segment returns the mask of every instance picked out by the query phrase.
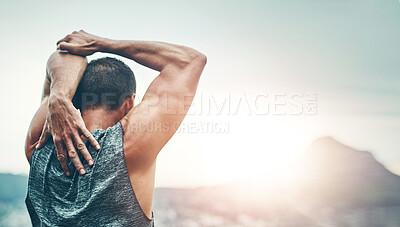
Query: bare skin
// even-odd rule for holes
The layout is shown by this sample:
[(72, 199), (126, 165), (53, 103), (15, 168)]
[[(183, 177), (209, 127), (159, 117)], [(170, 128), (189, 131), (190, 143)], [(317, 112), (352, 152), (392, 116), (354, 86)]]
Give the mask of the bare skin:
[[(174, 134), (184, 118), (194, 97), (199, 79), (206, 62), (206, 57), (199, 52), (190, 48), (166, 43), (137, 41), (116, 41), (95, 36), (82, 31), (70, 34), (58, 42), (59, 48), (72, 54), (85, 56), (98, 52), (105, 52), (120, 55), (133, 60), (145, 66), (160, 72), (148, 88), (140, 104), (134, 106), (134, 95), (125, 99), (121, 107), (113, 112), (108, 112), (101, 108), (86, 110), (82, 113), (82, 119), (89, 131), (99, 128), (105, 129), (121, 121), (124, 132), (124, 150), (131, 182), (140, 205), (147, 216), (151, 218), (151, 211), (153, 196), (156, 160), (158, 153)], [(30, 130), (30, 134), (34, 134), (27, 143), (27, 156), (29, 160), (31, 153), (29, 148), (34, 147), (37, 140), (39, 140), (40, 134), (45, 121), (45, 113), (53, 111), (46, 108), (46, 104), (42, 104), (34, 118), (32, 125), (40, 125)], [(57, 133), (51, 126), (58, 123), (55, 119), (49, 127), (51, 133)], [(72, 120), (75, 116), (71, 117), (67, 114)], [(43, 102), (47, 102), (46, 97)], [(159, 124), (163, 127), (158, 128)]]

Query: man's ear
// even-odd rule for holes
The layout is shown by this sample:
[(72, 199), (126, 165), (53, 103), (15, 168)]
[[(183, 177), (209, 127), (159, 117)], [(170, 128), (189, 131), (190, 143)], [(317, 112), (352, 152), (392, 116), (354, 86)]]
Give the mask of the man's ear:
[(131, 96), (127, 98), (126, 97), (125, 104), (125, 114), (126, 114), (133, 108), (134, 104), (134, 102), (135, 94), (131, 94), (133, 95)]

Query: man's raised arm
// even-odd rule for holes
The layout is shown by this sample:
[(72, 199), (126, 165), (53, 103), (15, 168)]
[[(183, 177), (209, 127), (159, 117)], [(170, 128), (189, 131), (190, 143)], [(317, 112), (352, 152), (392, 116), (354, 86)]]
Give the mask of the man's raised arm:
[(46, 79), (43, 90), (42, 103), (39, 109), (33, 118), (27, 134), (25, 150), (29, 161), (35, 147), (40, 148), (44, 146), (46, 140), (52, 135), (57, 152), (58, 158), (64, 171), (69, 175), (69, 170), (67, 164), (67, 153), (66, 148), (70, 157), (78, 171), (82, 174), (86, 173), (74, 147), (74, 143), (85, 158), (89, 165), (93, 165), (93, 160), (86, 148), (80, 137), (82, 133), (98, 150), (99, 146), (97, 142), (86, 128), (78, 110), (76, 110), (71, 101), (74, 95), (87, 64), (85, 57), (62, 53), (58, 50), (50, 56), (47, 65)]
[(122, 121), (124, 129), (124, 147), (133, 152), (127, 152), (127, 159), (137, 160), (137, 166), (150, 165), (154, 162), (157, 155), (160, 150), (176, 131), (186, 114), (195, 94), (200, 76), (206, 63), (206, 57), (196, 50), (183, 46), (159, 42), (133, 41), (120, 41), (101, 38), (82, 31), (72, 34), (59, 41), (59, 48), (75, 54), (84, 55), (88, 55), (98, 51), (116, 54), (126, 57), (152, 69), (159, 71), (160, 73), (154, 80), (149, 87), (141, 103), (133, 108)]

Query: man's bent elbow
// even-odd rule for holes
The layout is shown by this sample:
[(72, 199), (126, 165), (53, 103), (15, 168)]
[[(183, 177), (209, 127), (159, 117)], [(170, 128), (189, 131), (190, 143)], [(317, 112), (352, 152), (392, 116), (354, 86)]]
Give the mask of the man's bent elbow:
[(181, 56), (179, 57), (175, 63), (175, 65), (176, 65), (182, 69), (184, 68), (196, 66), (196, 67), (200, 67), (204, 68), (205, 64), (206, 66), (207, 59), (205, 55), (198, 51), (190, 48), (188, 48), (183, 52), (181, 52)]
[(198, 53), (198, 54), (196, 58), (198, 59), (199, 63), (203, 65), (204, 66), (206, 65), (207, 61), (207, 57), (203, 54), (199, 52)]
[(188, 64), (195, 64), (196, 66), (204, 68), (207, 62), (207, 57), (203, 54), (202, 53), (195, 50), (193, 50), (193, 51), (190, 55), (190, 63)]

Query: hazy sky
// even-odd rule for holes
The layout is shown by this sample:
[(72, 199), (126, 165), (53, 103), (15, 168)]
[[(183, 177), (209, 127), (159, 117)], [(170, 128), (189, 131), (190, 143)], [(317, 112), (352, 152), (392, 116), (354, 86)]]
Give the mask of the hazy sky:
[[(0, 172), (28, 173), (29, 167), (24, 155), (24, 140), (29, 123), (39, 105), (47, 58), (55, 50), (55, 42), (74, 30), (83, 29), (91, 33), (116, 39), (157, 40), (185, 45), (196, 48), (207, 55), (208, 63), (201, 79), (191, 115), (186, 118), (182, 129), (166, 146), (158, 158), (156, 186), (191, 186), (216, 184), (249, 177), (260, 178), (286, 168), (288, 162), (306, 149), (313, 140), (321, 136), (331, 136), (343, 143), (358, 149), (371, 151), (377, 159), (393, 171), (400, 173), (400, 6), (399, 0), (317, 0), (223, 1), (111, 1), (16, 1), (0, 1), (0, 91), (2, 106), (0, 112), (0, 135), (2, 147), (0, 151)], [(157, 73), (127, 60), (123, 60), (131, 66), (137, 78), (139, 98), (143, 95), (147, 87)], [(316, 95), (316, 112), (307, 113), (307, 102)], [(274, 104), (287, 102), (292, 95), (297, 106), (286, 103), (275, 110)], [(201, 130), (204, 125), (215, 127), (213, 132)], [(296, 109), (300, 103), (304, 107), (302, 112)], [(231, 104), (230, 109), (223, 105), (224, 101)], [(92, 59), (103, 55), (97, 54), (88, 59)]]

